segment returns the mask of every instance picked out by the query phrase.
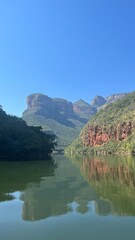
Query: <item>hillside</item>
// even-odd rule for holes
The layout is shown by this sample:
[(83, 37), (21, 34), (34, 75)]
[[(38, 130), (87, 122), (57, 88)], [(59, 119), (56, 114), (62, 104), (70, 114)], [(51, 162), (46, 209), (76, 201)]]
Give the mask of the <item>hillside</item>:
[[(43, 130), (48, 132), (53, 132), (58, 138), (58, 143), (59, 147), (64, 147), (69, 145), (79, 134), (83, 127), (97, 112), (99, 107), (103, 106), (108, 104), (108, 100), (100, 96), (95, 97), (91, 104), (87, 103), (81, 99), (73, 103), (64, 99), (58, 98), (51, 98), (43, 94), (37, 93), (36, 94), (32, 94), (27, 97), (27, 109), (23, 113), (22, 118), (26, 121), (28, 125), (33, 126), (42, 126)], [(115, 94), (109, 97), (112, 101), (116, 101), (118, 97), (119, 98), (124, 97), (122, 96), (126, 94)]]
[(125, 96), (121, 99), (119, 99), (115, 102), (106, 106), (105, 110), (100, 110), (85, 126), (81, 132), (79, 136), (71, 145), (66, 151), (82, 151), (91, 153), (102, 154), (125, 154), (125, 155), (129, 154), (134, 155), (135, 153), (135, 91)]
[(13, 116), (8, 115), (3, 111), (1, 107), (0, 108), (0, 160), (4, 161), (17, 160), (17, 161), (24, 160), (43, 160), (49, 157), (49, 156), (52, 152), (55, 146), (55, 139), (54, 135), (48, 135), (42, 132), (40, 127), (31, 127), (27, 125), (25, 121), (20, 118)]

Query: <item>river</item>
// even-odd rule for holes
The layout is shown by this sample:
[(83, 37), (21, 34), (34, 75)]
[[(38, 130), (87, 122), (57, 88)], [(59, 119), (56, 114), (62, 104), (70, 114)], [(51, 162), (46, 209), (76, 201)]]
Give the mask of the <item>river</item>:
[(9, 162), (0, 162), (0, 240), (83, 240), (115, 240), (130, 240), (135, 239), (135, 159), (130, 157), (101, 157), (71, 156), (55, 155), (51, 161)]

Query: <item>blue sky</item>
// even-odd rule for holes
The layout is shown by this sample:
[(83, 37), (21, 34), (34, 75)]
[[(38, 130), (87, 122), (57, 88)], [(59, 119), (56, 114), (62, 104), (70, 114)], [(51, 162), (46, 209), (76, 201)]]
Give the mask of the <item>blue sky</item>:
[(95, 95), (107, 96), (114, 93), (135, 91), (135, 0), (11, 0), (0, 0), (0, 103), (7, 113), (20, 116), (26, 107), (26, 96), (33, 93), (42, 93), (52, 97), (61, 97), (73, 102), (81, 98), (88, 102), (92, 100)]

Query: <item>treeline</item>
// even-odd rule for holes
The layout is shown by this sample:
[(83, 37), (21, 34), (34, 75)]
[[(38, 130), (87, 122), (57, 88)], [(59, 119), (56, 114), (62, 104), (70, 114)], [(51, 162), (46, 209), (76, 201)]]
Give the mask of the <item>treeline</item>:
[(54, 149), (57, 144), (56, 143), (56, 139), (54, 135), (47, 134), (43, 132), (41, 127), (31, 127), (27, 125), (25, 121), (20, 118), (13, 116), (7, 115), (4, 110), (3, 112), (1, 105), (0, 108), (0, 160), (20, 160), (18, 161), (25, 160), (40, 160), (47, 159), (50, 155)]

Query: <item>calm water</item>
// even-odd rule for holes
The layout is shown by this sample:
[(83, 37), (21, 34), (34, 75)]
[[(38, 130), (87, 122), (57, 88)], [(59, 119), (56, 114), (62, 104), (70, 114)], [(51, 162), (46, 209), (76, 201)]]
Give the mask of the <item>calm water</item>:
[(135, 239), (135, 159), (129, 158), (98, 158), (76, 157), (68, 158), (61, 156), (55, 156), (52, 161), (41, 162), (5, 163), (0, 162), (0, 240), (89, 240), (130, 240)]

